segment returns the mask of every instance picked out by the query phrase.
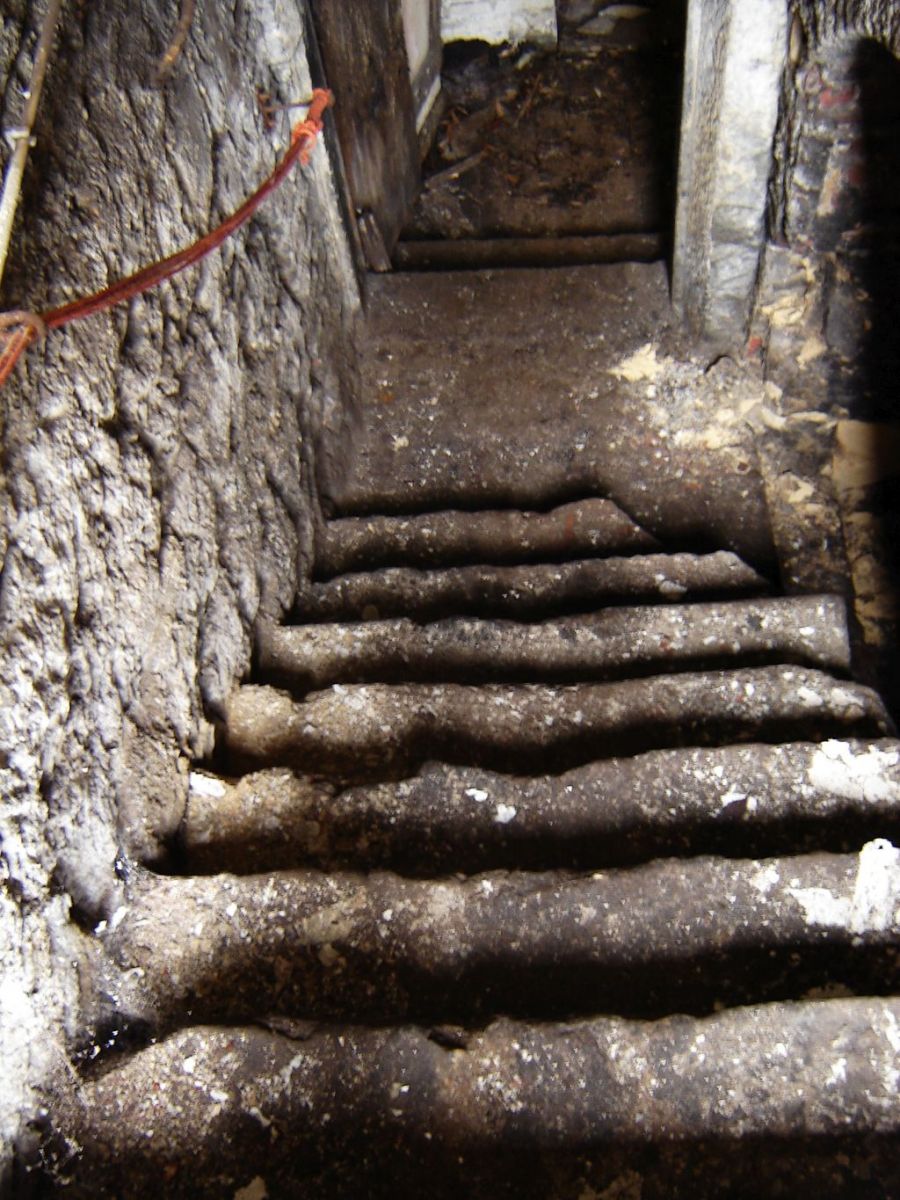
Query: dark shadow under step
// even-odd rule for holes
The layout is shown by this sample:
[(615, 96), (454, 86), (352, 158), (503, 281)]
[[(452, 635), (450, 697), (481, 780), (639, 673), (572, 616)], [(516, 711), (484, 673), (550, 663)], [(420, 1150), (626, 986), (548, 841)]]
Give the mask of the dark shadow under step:
[(829, 742), (656, 751), (630, 758), (591, 763), (559, 776), (528, 778), (433, 764), (403, 782), (339, 790), (332, 785), (276, 768), (247, 776), (235, 784), (195, 771), (180, 835), (179, 859), (188, 872), (251, 872), (301, 866), (360, 869), (392, 868), (410, 876), (507, 868), (597, 867), (632, 863), (665, 854), (726, 853), (734, 857), (822, 849), (848, 851), (879, 835), (900, 843), (900, 749), (897, 742)]
[(771, 667), (745, 670), (691, 673), (603, 684), (466, 686), (457, 684), (341, 685), (309, 695), (302, 703), (273, 688), (249, 685), (236, 690), (226, 706), (222, 744), (233, 766), (245, 771), (271, 765), (287, 765), (302, 771), (352, 780), (408, 775), (423, 762), (436, 759), (509, 771), (560, 771), (600, 757), (679, 745), (723, 744), (732, 741), (818, 740), (828, 736), (883, 736), (892, 724), (876, 694), (867, 688), (800, 667)]

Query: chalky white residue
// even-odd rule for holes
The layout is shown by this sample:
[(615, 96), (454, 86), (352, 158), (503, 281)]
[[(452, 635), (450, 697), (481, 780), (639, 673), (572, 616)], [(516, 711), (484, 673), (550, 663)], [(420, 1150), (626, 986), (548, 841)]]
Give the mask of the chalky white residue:
[(898, 793), (898, 782), (890, 772), (900, 761), (900, 754), (897, 750), (888, 751), (872, 746), (863, 754), (853, 754), (849, 743), (833, 739), (822, 743), (813, 757), (808, 773), (809, 782), (817, 789), (853, 801), (874, 803), (886, 800)]
[(802, 906), (808, 924), (845, 929), (852, 933), (859, 934), (885, 931), (900, 922), (900, 851), (884, 839), (876, 839), (863, 847), (859, 855), (859, 864), (852, 897), (839, 896), (825, 888), (787, 888), (788, 893)]
[(751, 883), (764, 897), (779, 882), (780, 878), (778, 871), (772, 864), (770, 864), (760, 869), (751, 879)]
[(846, 1072), (847, 1060), (843, 1057), (839, 1057), (831, 1066), (826, 1086), (833, 1086), (846, 1080), (847, 1070)]
[(465, 790), (465, 795), (469, 797), (473, 800), (478, 803), (485, 801), (488, 797), (488, 792), (482, 789), (470, 787)]
[(306, 1060), (302, 1053), (297, 1053), (286, 1065), (279, 1070), (277, 1077), (280, 1082), (282, 1091), (286, 1091), (292, 1087), (292, 1075), (303, 1066)]
[(517, 809), (510, 805), (500, 804), (496, 806), (495, 819), (496, 823), (506, 824), (512, 821), (515, 817), (517, 813)]
[(226, 787), (223, 782), (211, 776), (197, 772), (189, 772), (189, 789), (192, 794), (218, 799), (226, 795)]
[(647, 343), (612, 367), (607, 368), (608, 373), (629, 382), (638, 382), (644, 380), (655, 380), (665, 367), (667, 359), (657, 357), (657, 348), (651, 343)]

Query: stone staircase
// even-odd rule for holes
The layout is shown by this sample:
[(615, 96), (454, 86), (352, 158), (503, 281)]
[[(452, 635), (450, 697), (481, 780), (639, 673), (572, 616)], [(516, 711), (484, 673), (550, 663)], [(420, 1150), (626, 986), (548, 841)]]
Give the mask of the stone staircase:
[[(760, 1195), (888, 1196), (900, 1194), (900, 1003), (898, 993), (900, 746), (879, 696), (853, 679), (844, 599), (834, 595), (780, 595), (762, 481), (746, 442), (699, 443), (690, 395), (667, 407), (643, 380), (639, 396), (598, 370), (598, 328), (632, 354), (665, 318), (658, 266), (388, 278), (374, 286), (365, 408), (346, 470), (327, 480), (311, 575), (289, 624), (262, 633), (253, 681), (237, 690), (223, 718), (219, 769), (197, 769), (170, 874), (132, 867), (126, 904), (100, 933), (110, 962), (107, 1013), (73, 1111), (61, 1114), (53, 1141), (60, 1196), (533, 1197), (581, 1200)], [(595, 315), (620, 304), (608, 330)]]

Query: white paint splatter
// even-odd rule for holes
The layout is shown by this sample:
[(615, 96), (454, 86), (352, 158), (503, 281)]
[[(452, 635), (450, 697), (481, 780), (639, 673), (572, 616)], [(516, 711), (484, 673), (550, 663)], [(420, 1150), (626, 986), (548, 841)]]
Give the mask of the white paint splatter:
[(885, 839), (877, 839), (864, 845), (859, 856), (859, 866), (851, 908), (851, 931), (858, 933), (869, 931), (885, 931), (897, 923), (900, 910), (900, 851)]
[(836, 928), (847, 928), (850, 912), (850, 902), (847, 898), (835, 896), (831, 891), (825, 888), (787, 888), (788, 892), (803, 908), (807, 924)]
[(786, 890), (803, 908), (807, 923), (832, 928), (844, 928), (855, 934), (883, 932), (900, 923), (900, 851), (884, 839), (877, 839), (864, 845), (859, 855), (859, 864), (852, 897), (838, 896), (826, 888), (806, 888), (790, 887)]
[(872, 746), (863, 754), (854, 754), (849, 743), (832, 739), (821, 744), (813, 757), (808, 773), (808, 780), (815, 788), (852, 801), (876, 803), (898, 795), (900, 784), (890, 771), (900, 762), (900, 754), (897, 750), (888, 751)]

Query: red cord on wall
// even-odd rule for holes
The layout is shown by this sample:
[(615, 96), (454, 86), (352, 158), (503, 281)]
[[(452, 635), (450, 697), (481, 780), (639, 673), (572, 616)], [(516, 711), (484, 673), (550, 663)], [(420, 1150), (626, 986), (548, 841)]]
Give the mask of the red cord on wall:
[(9, 376), (22, 353), (35, 339), (70, 322), (110, 308), (143, 293), (203, 258), (250, 219), (265, 198), (280, 185), (297, 161), (306, 166), (323, 126), (322, 118), (325, 110), (333, 101), (332, 92), (315, 88), (306, 118), (295, 125), (292, 131), (291, 145), (272, 173), (242, 205), (215, 229), (189, 246), (97, 292), (40, 314), (17, 310), (0, 314), (0, 387)]

